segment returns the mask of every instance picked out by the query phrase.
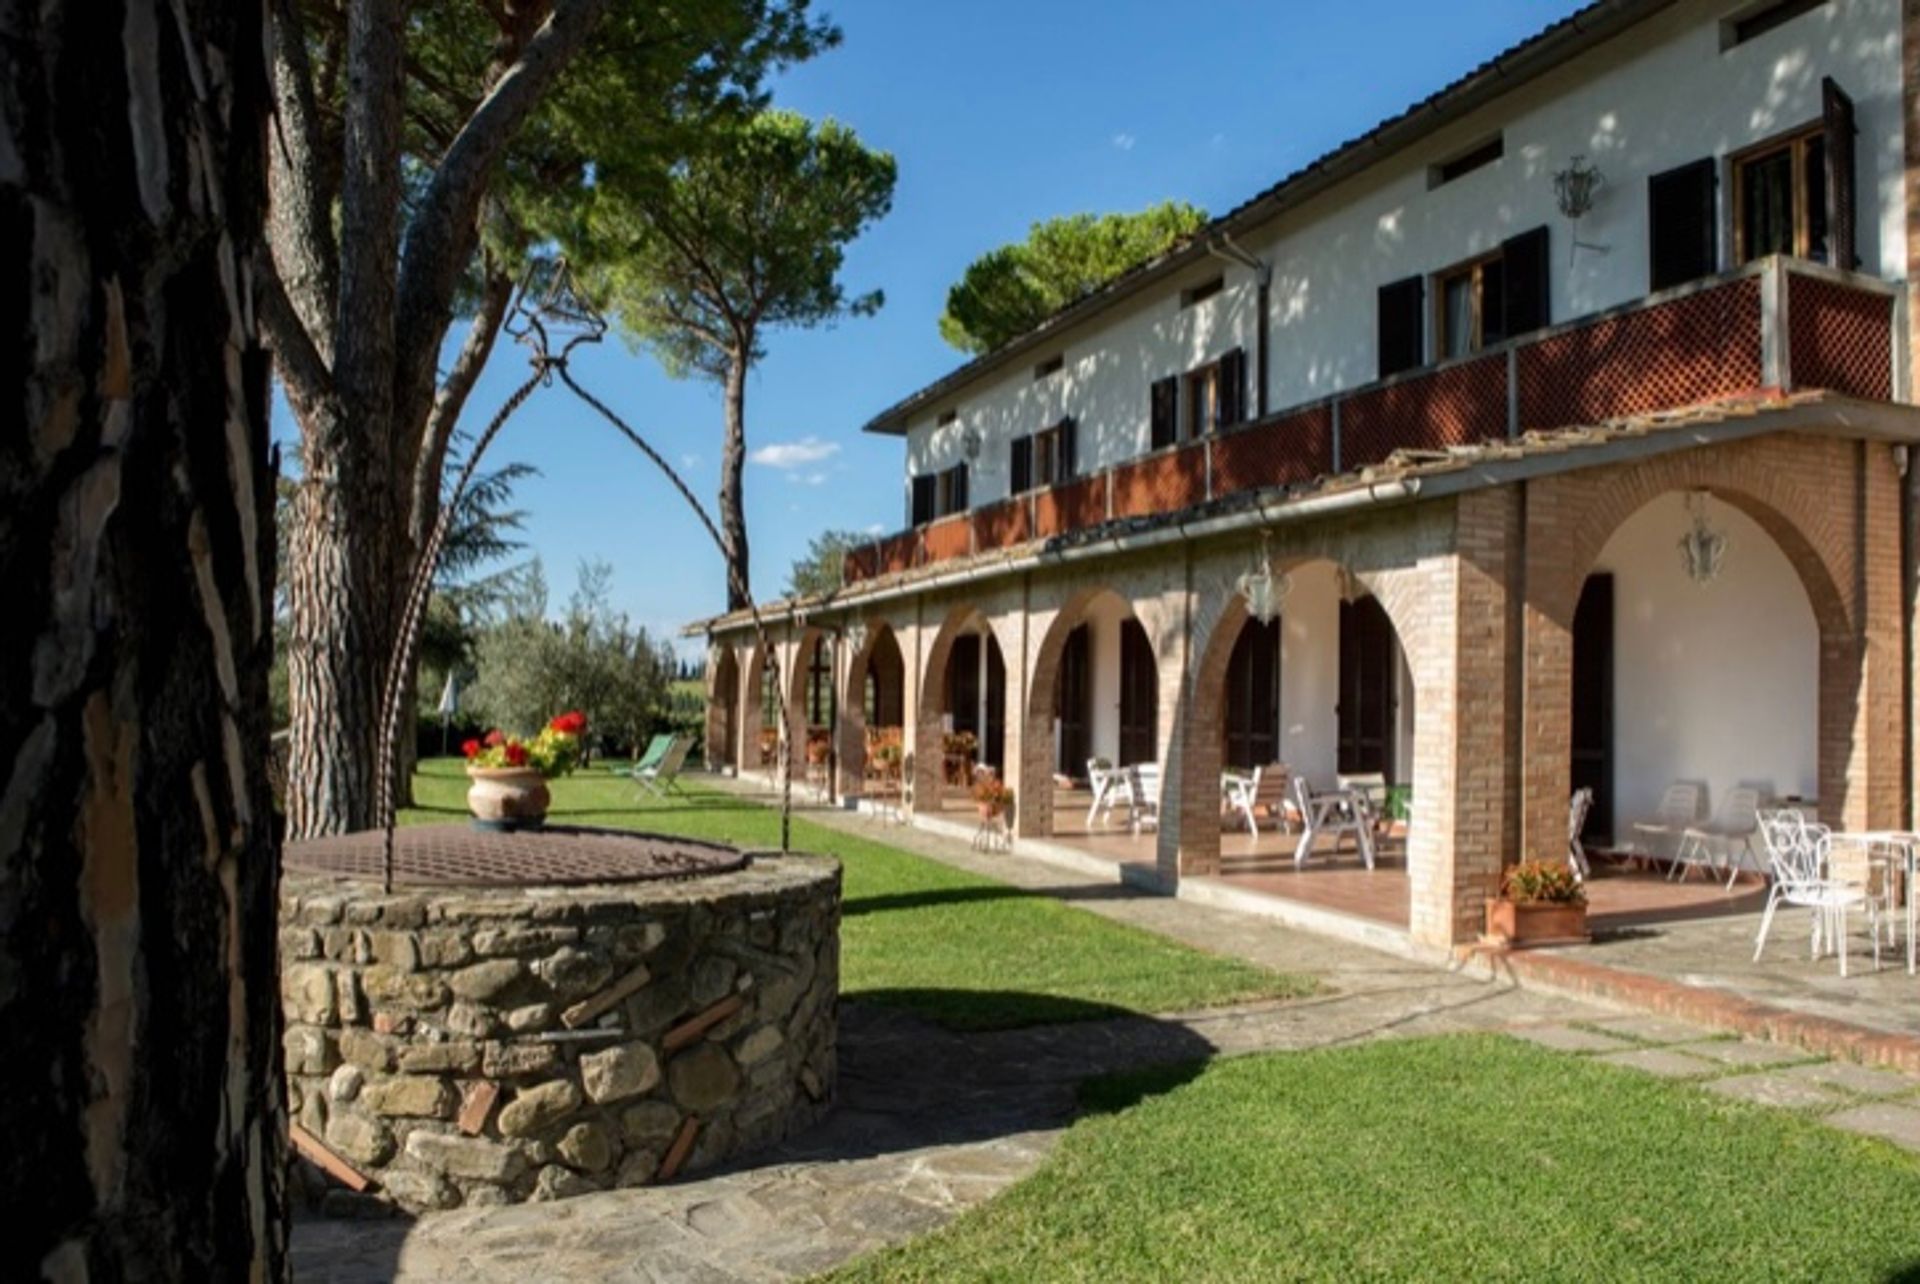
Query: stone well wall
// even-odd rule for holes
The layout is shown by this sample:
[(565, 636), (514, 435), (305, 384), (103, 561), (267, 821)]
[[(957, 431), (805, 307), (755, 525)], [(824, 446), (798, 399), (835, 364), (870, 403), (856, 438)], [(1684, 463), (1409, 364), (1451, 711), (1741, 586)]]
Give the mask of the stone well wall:
[(377, 886), (289, 873), (282, 887), (281, 938), (286, 1063), (296, 1146), (322, 1167), (343, 1163), (371, 1182), (367, 1190), (412, 1211), (546, 1199), (661, 1180), (773, 1142), (818, 1118), (834, 1089), (840, 876), (836, 862), (808, 857), (762, 857), (740, 871), (686, 881), (556, 888), (408, 889), (384, 896)]

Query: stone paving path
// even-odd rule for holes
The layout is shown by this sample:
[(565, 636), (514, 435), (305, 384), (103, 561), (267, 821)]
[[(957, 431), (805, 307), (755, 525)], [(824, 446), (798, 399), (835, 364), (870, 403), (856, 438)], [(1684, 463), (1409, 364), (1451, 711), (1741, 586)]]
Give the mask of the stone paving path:
[(307, 1284), (458, 1279), (463, 1284), (539, 1281), (773, 1281), (803, 1277), (938, 1226), (1032, 1172), (1072, 1118), (1077, 1082), (1093, 1074), (1259, 1051), (1326, 1046), (1384, 1037), (1504, 1028), (1563, 1051), (1705, 1080), (1709, 1089), (1806, 1109), (1822, 1101), (1829, 1122), (1920, 1146), (1920, 1082), (1859, 1067), (1819, 1064), (1772, 1065), (1766, 1046), (1711, 1042), (1701, 1031), (1652, 1018), (1631, 1017), (1422, 965), (1217, 909), (1131, 890), (1027, 860), (972, 852), (963, 844), (841, 813), (814, 813), (810, 819), (988, 875), (1205, 949), (1320, 978), (1327, 990), (1311, 998), (1162, 1017), (1139, 1016), (1013, 1031), (956, 1035), (907, 1015), (852, 1003), (842, 1005), (840, 1103), (827, 1122), (752, 1165), (667, 1185), (506, 1209), (457, 1210), (407, 1222), (299, 1220), (293, 1242), (295, 1279)]

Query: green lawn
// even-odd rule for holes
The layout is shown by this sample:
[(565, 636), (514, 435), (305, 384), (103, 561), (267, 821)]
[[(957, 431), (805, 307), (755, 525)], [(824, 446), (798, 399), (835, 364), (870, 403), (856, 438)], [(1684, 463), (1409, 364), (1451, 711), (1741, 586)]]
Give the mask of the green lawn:
[(1379, 1042), (1342, 1049), (1217, 1061), (1203, 1070), (1120, 1077), (1087, 1085), (1089, 1110), (1038, 1173), (942, 1230), (833, 1274), (835, 1284), (893, 1281), (1003, 1281), (1556, 1280), (1892, 1281), (1920, 1279), (1920, 1160), (1784, 1112), (1733, 1103), (1692, 1087), (1487, 1035)]
[[(849, 997), (908, 1008), (953, 1029), (1007, 1028), (1131, 1012), (1164, 1012), (1309, 993), (1314, 982), (1195, 950), (1021, 889), (795, 818), (793, 847), (839, 857), (845, 870), (841, 992)], [(641, 799), (632, 783), (597, 766), (553, 783), (553, 822), (640, 828), (758, 847), (778, 846), (778, 814), (769, 808), (690, 786), (690, 798), (660, 802)], [(457, 759), (424, 762), (415, 783), (418, 808), (403, 815), (403, 823), (442, 822), (465, 814), (465, 779)]]

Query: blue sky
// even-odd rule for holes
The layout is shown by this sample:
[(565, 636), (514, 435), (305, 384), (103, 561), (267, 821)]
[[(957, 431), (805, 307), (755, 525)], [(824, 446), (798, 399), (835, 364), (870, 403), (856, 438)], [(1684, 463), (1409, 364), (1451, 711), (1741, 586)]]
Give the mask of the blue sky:
[[(843, 279), (850, 292), (885, 290), (880, 315), (813, 332), (773, 332), (747, 392), (748, 446), (775, 462), (748, 465), (746, 487), (755, 595), (775, 597), (810, 536), (826, 527), (894, 530), (902, 524), (902, 442), (858, 432), (873, 413), (949, 370), (963, 358), (939, 339), (936, 324), (947, 288), (979, 253), (1024, 235), (1031, 221), (1077, 211), (1129, 210), (1174, 197), (1219, 213), (1579, 6), (1577, 0), (1343, 0), (1244, 0), (1176, 5), (1162, 0), (977, 0), (940, 6), (923, 0), (839, 0), (819, 6), (843, 28), (843, 45), (774, 82), (775, 102), (811, 116), (835, 116), (899, 161), (893, 212), (850, 249)], [(693, 516), (649, 463), (559, 387), (538, 392), (505, 431), (489, 457), (532, 461), (543, 473), (520, 488), (531, 549), (543, 558), (556, 601), (564, 600), (583, 557), (611, 562), (615, 604), (651, 630), (669, 633), (724, 606), (722, 562)], [(711, 505), (716, 486), (722, 409), (711, 385), (668, 379), (652, 357), (613, 339), (578, 359), (575, 373), (683, 467), (696, 492)], [(518, 349), (503, 342), (467, 411), (470, 423), (483, 424), (526, 370)]]

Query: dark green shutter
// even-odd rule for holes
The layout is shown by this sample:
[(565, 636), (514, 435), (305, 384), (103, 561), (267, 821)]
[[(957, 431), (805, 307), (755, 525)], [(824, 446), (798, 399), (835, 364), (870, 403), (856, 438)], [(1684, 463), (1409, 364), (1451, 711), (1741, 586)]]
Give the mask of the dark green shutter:
[(1650, 177), (1648, 181), (1650, 289), (1659, 291), (1711, 275), (1718, 270), (1716, 202), (1717, 163), (1710, 157)]
[(1424, 278), (1415, 276), (1378, 288), (1378, 354), (1379, 376), (1383, 378), (1424, 365)]
[(1153, 383), (1150, 392), (1150, 448), (1157, 449), (1173, 445), (1177, 439), (1178, 405), (1178, 381), (1176, 376), (1169, 376)]
[(917, 526), (931, 521), (936, 517), (937, 497), (937, 477), (932, 474), (913, 476), (911, 486), (911, 524)]
[(1076, 475), (1077, 465), (1077, 421), (1069, 415), (1061, 420), (1058, 427), (1060, 437), (1057, 481), (1063, 481)]
[(1852, 271), (1859, 263), (1856, 247), (1855, 141), (1856, 129), (1853, 101), (1830, 76), (1822, 81), (1825, 146), (1827, 222), (1831, 266)]
[(1502, 338), (1514, 338), (1543, 328), (1550, 324), (1550, 229), (1545, 225), (1508, 239), (1502, 246), (1503, 323)]
[(1010, 469), (1011, 475), (1011, 493), (1018, 494), (1032, 488), (1033, 438), (1029, 435), (1012, 440)]
[(1222, 356), (1220, 381), (1221, 389), (1220, 424), (1224, 427), (1240, 423), (1245, 419), (1246, 397), (1246, 355), (1244, 349), (1236, 347)]

